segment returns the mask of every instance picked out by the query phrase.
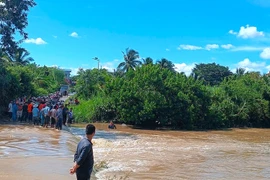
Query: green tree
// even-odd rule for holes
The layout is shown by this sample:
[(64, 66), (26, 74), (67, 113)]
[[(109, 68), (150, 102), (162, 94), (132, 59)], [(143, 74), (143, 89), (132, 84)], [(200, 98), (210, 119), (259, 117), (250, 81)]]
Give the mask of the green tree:
[(214, 63), (210, 63), (206, 64), (202, 63), (200, 64), (196, 64), (194, 68), (192, 70), (192, 74), (191, 74), (195, 79), (199, 79), (204, 81), (207, 84), (212, 85), (210, 86), (217, 85), (223, 81), (224, 79), (224, 78), (228, 77), (233, 74), (232, 73), (229, 69), (228, 67), (222, 66), (218, 64)]
[[(23, 40), (28, 38), (28, 34), (24, 31), (28, 24), (28, 19), (27, 19), (29, 8), (33, 7), (37, 4), (32, 0), (0, 0), (1, 4), (0, 9), (0, 37), (1, 35), (0, 48), (2, 49), (10, 55), (14, 54), (16, 49), (18, 49), (18, 44), (22, 42)], [(14, 37), (16, 33), (19, 33), (23, 38), (23, 39), (16, 42), (15, 37)]]
[(127, 48), (126, 51), (127, 52), (122, 52), (124, 57), (124, 62), (122, 62), (119, 64), (117, 69), (122, 71), (125, 72), (129, 71), (130, 70), (134, 70), (137, 66), (142, 64), (142, 63), (139, 59), (139, 53), (136, 51), (132, 49)]
[(34, 85), (32, 81), (33, 80), (32, 77), (33, 72), (31, 72), (29, 68), (25, 66), (10, 66), (7, 68), (11, 74), (15, 77), (16, 77), (16, 81), (13, 83), (15, 83), (18, 85), (14, 87), (16, 87), (19, 89), (16, 89), (15, 97), (30, 96), (34, 95), (35, 93)]
[(146, 65), (153, 64), (153, 59), (150, 57), (146, 57), (148, 58), (143, 59), (143, 64)]
[(0, 68), (0, 90), (1, 88), (0, 97), (1, 101), (0, 102), (0, 116), (5, 109), (6, 111), (6, 107), (9, 101), (13, 99), (15, 97), (19, 90), (19, 81), (17, 77), (13, 75), (10, 71), (8, 71), (6, 67), (1, 65)]
[(30, 53), (26, 50), (23, 48), (18, 48), (15, 52), (10, 58), (10, 61), (16, 64), (20, 65), (24, 65), (31, 64), (29, 63), (34, 61), (35, 60), (31, 57), (29, 57)]
[(176, 74), (167, 68), (160, 69), (160, 66), (156, 65), (150, 65), (146, 66), (142, 66), (134, 71), (129, 71), (124, 78), (115, 78), (106, 85), (106, 97), (110, 97), (112, 103), (116, 110), (115, 114), (117, 115), (118, 120), (125, 123), (138, 125), (143, 127), (154, 128), (158, 126), (171, 126), (175, 128), (189, 129), (202, 128), (208, 127), (205, 119), (207, 118), (209, 103), (209, 97), (206, 90), (200, 81), (196, 81), (192, 78), (188, 78), (184, 75), (180, 74)]
[(246, 70), (243, 68), (237, 68), (236, 70), (236, 74), (237, 76), (241, 76), (244, 75)]
[(75, 89), (78, 94), (78, 96), (82, 97), (84, 99), (89, 99), (94, 95), (98, 94), (99, 91), (103, 91), (103, 90), (107, 80), (108, 82), (109, 80), (114, 77), (105, 69), (97, 70), (99, 69), (95, 69), (91, 70), (90, 69), (86, 70), (82, 70), (77, 73), (79, 74), (76, 80), (76, 84)]
[(1, 65), (5, 65), (9, 64), (10, 60), (7, 54), (1, 49), (0, 50), (0, 61)]
[(259, 127), (263, 126), (268, 128), (270, 124), (269, 121), (269, 101), (267, 95), (269, 91), (269, 87), (266, 82), (264, 78), (259, 74), (255, 72), (251, 72), (237, 78), (228, 78), (228, 80), (221, 82), (220, 87), (224, 90), (231, 100), (233, 107), (230, 115), (228, 118), (230, 119), (231, 123), (230, 123), (232, 127), (239, 126), (248, 126)]
[(165, 58), (162, 58), (162, 59), (156, 62), (161, 68), (165, 68), (169, 69), (169, 70), (174, 72), (176, 70), (174, 69), (175, 65), (173, 63)]

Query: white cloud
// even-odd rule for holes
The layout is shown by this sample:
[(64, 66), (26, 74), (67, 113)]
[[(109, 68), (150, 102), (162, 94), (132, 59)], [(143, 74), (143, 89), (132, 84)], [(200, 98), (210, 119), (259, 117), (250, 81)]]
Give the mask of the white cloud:
[(229, 34), (237, 35), (237, 32), (234, 32), (232, 29), (231, 31), (230, 29)]
[(203, 48), (199, 46), (189, 45), (181, 45), (176, 49), (181, 50), (198, 50), (203, 49)]
[(102, 64), (102, 68), (105, 69), (106, 69), (110, 72), (114, 72), (114, 70), (118, 69), (116, 68), (116, 64), (113, 62), (118, 62), (116, 61), (112, 62), (107, 62)]
[[(57, 68), (71, 70), (71, 71), (70, 75), (73, 76), (78, 74), (79, 69), (81, 69), (81, 67), (76, 68), (74, 67), (62, 67), (58, 66)], [(82, 67), (82, 69), (83, 69), (83, 68)]]
[(38, 45), (47, 44), (47, 42), (46, 42), (41, 38), (35, 38), (37, 39), (30, 38), (32, 39), (27, 39), (23, 42), (28, 43), (37, 44)]
[(240, 28), (239, 32), (235, 32), (232, 30), (229, 31), (230, 34), (232, 34), (236, 35), (241, 38), (246, 39), (250, 38), (263, 37), (265, 35), (263, 31), (258, 31), (257, 28), (258, 27), (246, 25), (246, 27), (242, 26)]
[(53, 37), (56, 39), (58, 37), (54, 35)]
[(79, 36), (76, 32), (72, 32), (70, 35), (71, 37), (78, 38)]
[(50, 67), (58, 68), (58, 65), (50, 65), (52, 66), (47, 66)]
[(71, 76), (77, 75), (80, 68), (69, 68), (71, 71), (70, 75), (71, 73)]
[(230, 49), (234, 47), (232, 44), (225, 44), (220, 46), (224, 49)]
[(171, 50), (167, 48), (164, 50), (169, 51)]
[(266, 65), (266, 69), (268, 70), (269, 73), (270, 71), (270, 65), (269, 65), (267, 67)]
[(265, 49), (270, 47), (264, 46), (234, 46), (231, 44), (225, 44), (221, 45), (215, 44), (207, 44), (204, 48), (200, 46), (190, 45), (181, 45), (176, 49), (181, 50), (207, 50), (209, 51), (213, 49), (218, 49), (220, 48), (232, 51), (263, 51)]
[(205, 48), (206, 50), (217, 49), (219, 48), (219, 45), (217, 44), (207, 44)]
[(266, 59), (270, 59), (270, 48), (269, 47), (264, 49), (263, 50), (260, 55), (261, 58)]
[(0, 3), (0, 7), (4, 7), (5, 5), (5, 3), (1, 2)]
[(188, 76), (191, 74), (192, 70), (195, 66), (195, 63), (188, 65), (184, 63), (179, 64), (177, 63), (173, 65), (175, 65), (175, 70), (178, 72), (183, 72)]
[(247, 70), (245, 71), (258, 71), (262, 72), (265, 68), (265, 62), (252, 62), (247, 58), (246, 58), (242, 61), (241, 61), (237, 64), (237, 68), (243, 68)]

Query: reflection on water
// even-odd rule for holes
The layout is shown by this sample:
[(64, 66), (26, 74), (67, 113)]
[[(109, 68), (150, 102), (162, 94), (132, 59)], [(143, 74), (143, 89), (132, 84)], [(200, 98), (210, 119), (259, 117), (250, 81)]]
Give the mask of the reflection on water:
[[(111, 130), (107, 130), (106, 126), (96, 125), (98, 129), (93, 141), (94, 147), (95, 163), (106, 162), (108, 167), (101, 170), (96, 173), (97, 178), (102, 180), (111, 179), (118, 179), (128, 177), (125, 179), (214, 179), (270, 179), (270, 130), (266, 129), (239, 129), (228, 131), (193, 132), (137, 130), (119, 126), (117, 131)], [(84, 136), (84, 129), (80, 128), (70, 128), (70, 132), (76, 136), (73, 136), (66, 132), (58, 132), (54, 130), (24, 126), (2, 126), (0, 129), (0, 158), (28, 157), (45, 156), (54, 156), (66, 158), (62, 165), (64, 169), (68, 169), (77, 143), (80, 137)]]

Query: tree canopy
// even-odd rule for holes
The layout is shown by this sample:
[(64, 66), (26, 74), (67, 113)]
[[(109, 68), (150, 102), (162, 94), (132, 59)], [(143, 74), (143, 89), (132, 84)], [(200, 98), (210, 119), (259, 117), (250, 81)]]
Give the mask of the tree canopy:
[(139, 53), (136, 51), (132, 49), (127, 48), (125, 52), (122, 51), (124, 59), (124, 61), (123, 62), (119, 64), (117, 69), (124, 72), (131, 70), (134, 70), (136, 66), (141, 65), (142, 63), (139, 58)]
[(270, 77), (256, 72), (249, 72), (245, 73), (245, 70), (240, 68), (233, 74), (228, 68), (214, 63), (196, 65), (191, 76), (187, 76), (183, 73), (175, 71), (173, 63), (164, 58), (153, 63), (152, 59), (147, 57), (142, 66), (138, 65), (134, 67), (135, 71), (126, 71), (120, 76), (116, 73), (111, 73), (105, 70), (91, 70), (81, 71), (76, 79), (78, 83), (76, 84), (77, 96), (81, 100), (81, 104), (74, 107), (74, 111), (77, 121), (86, 121), (86, 122), (114, 120), (118, 122), (125, 123), (147, 128), (168, 127), (178, 129), (215, 129), (237, 127), (270, 127), (270, 85)]
[[(0, 35), (1, 39), (0, 44), (0, 48), (2, 49), (10, 55), (14, 54), (15, 52), (18, 48), (18, 44), (22, 42), (24, 40), (28, 38), (28, 35), (26, 31), (25, 33), (25, 28), (26, 28), (28, 24), (28, 20), (27, 18), (29, 9), (37, 4), (32, 0), (0, 0)], [(17, 32), (18, 33), (22, 36), (22, 39), (17, 41), (16, 40), (14, 36)]]
[(224, 79), (225, 78), (231, 75), (232, 75), (232, 73), (229, 69), (229, 68), (215, 63), (211, 63), (207, 64), (202, 63), (200, 64), (196, 64), (195, 66), (192, 70), (192, 75), (195, 79), (199, 79), (203, 81), (207, 84), (212, 85), (217, 85), (223, 81)]

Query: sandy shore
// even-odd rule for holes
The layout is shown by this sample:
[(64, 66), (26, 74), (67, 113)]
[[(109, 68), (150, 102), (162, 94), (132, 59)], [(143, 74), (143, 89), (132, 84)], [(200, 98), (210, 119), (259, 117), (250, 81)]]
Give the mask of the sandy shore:
[(72, 180), (76, 179), (75, 175), (70, 175), (68, 171), (70, 166), (71, 164), (72, 166), (71, 159), (69, 158), (45, 157), (39, 156), (38, 157), (16, 158), (9, 158), (1, 159), (1, 163), (0, 168), (1, 168), (0, 175), (0, 179), (3, 180)]

